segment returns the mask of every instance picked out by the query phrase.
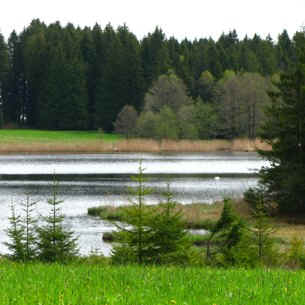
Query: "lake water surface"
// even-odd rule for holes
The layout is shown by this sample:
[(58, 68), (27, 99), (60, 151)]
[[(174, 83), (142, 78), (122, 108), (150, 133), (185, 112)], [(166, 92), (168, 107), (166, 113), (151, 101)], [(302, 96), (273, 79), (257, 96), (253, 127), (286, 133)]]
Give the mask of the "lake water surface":
[(102, 241), (102, 233), (114, 230), (114, 225), (87, 215), (87, 208), (103, 204), (116, 205), (129, 204), (128, 187), (135, 187), (136, 183), (131, 181), (130, 176), (138, 173), (140, 159), (145, 173), (148, 177), (147, 185), (154, 189), (153, 194), (146, 199), (147, 203), (158, 203), (162, 198), (162, 193), (169, 182), (175, 199), (179, 202), (185, 204), (196, 202), (211, 202), (227, 197), (240, 197), (247, 188), (256, 185), (257, 181), (255, 174), (262, 166), (268, 166), (267, 162), (261, 159), (254, 153), (202, 153), (200, 154), (137, 154), (43, 155), (18, 155), (0, 156), (0, 253), (6, 253), (7, 249), (3, 242), (8, 240), (4, 229), (9, 226), (10, 202), (17, 204), (25, 199), (26, 195), (30, 196), (31, 200), (38, 201), (37, 210), (38, 215), (44, 215), (48, 213), (47, 199), (52, 193), (52, 182), (54, 175), (59, 182), (58, 192), (59, 199), (63, 200), (62, 211), (66, 217), (65, 225), (74, 231), (79, 238), (79, 244), (80, 252), (85, 255), (96, 249), (108, 256), (112, 247)]

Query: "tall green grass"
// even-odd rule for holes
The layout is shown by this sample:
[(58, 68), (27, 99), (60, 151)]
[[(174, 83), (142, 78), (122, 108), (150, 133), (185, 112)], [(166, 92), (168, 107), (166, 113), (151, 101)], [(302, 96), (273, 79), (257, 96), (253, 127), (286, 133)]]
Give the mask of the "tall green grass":
[(96, 264), (64, 265), (23, 264), (1, 263), (0, 268), (0, 304), (29, 305), (56, 305), (100, 305), (104, 304), (113, 305), (150, 305), (169, 304), (192, 305), (238, 305), (252, 304), (261, 305), (269, 305), (278, 304), (289, 305), (304, 304), (305, 282), (305, 271), (269, 270), (260, 269), (250, 270), (233, 269), (229, 270), (202, 268), (162, 267), (118, 266), (100, 265)]

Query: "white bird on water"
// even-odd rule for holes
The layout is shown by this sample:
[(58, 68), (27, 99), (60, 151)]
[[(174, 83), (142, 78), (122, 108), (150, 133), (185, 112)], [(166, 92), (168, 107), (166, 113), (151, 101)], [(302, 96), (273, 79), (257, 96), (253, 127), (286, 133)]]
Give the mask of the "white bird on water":
[(215, 180), (220, 180), (220, 177), (219, 176), (215, 176), (214, 179)]

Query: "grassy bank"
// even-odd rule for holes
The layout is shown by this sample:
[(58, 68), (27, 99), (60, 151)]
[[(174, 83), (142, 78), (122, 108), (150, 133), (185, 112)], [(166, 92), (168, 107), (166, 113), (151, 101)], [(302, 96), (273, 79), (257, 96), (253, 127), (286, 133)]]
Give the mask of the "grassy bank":
[(153, 152), (157, 153), (162, 152), (204, 152), (227, 151), (254, 151), (258, 148), (268, 149), (267, 145), (263, 143), (258, 139), (254, 140), (245, 139), (225, 140), (200, 140), (196, 141), (184, 140), (178, 141), (164, 140), (160, 141), (148, 139), (131, 139), (127, 140), (122, 138), (118, 135), (106, 134), (96, 131), (55, 131), (33, 130), (26, 129), (10, 130), (0, 129), (0, 153), (4, 154), (11, 153), (95, 153), (118, 152)]
[[(205, 229), (209, 230), (218, 219), (222, 211), (223, 203), (206, 204), (202, 203), (203, 204), (191, 204), (187, 205), (177, 204), (175, 209), (181, 211), (183, 221), (186, 229)], [(97, 216), (104, 220), (115, 221), (128, 222), (125, 211), (130, 207), (126, 206), (121, 206), (117, 207), (108, 205), (106, 206), (93, 207), (88, 209), (88, 214), (92, 216)], [(158, 206), (154, 205), (146, 205), (145, 209), (149, 210), (154, 209), (158, 209)]]
[[(220, 217), (223, 207), (223, 202), (217, 202), (212, 204), (198, 203), (186, 205), (178, 204), (176, 208), (181, 210), (186, 229), (202, 229), (209, 230), (216, 222)], [(296, 216), (276, 217), (271, 217), (270, 222), (274, 225), (275, 229), (274, 236), (278, 242), (284, 245), (288, 245), (293, 238), (305, 236), (305, 221), (303, 217), (300, 217)], [(121, 206), (117, 207), (111, 206), (100, 206), (98, 207), (88, 208), (88, 215), (97, 216), (104, 220), (113, 221), (122, 221), (128, 223), (128, 219), (124, 219), (124, 210), (129, 208), (126, 206)], [(246, 202), (240, 200), (233, 203), (234, 209), (238, 215), (250, 222), (252, 221), (250, 208)], [(149, 206), (148, 204), (147, 209), (156, 208), (155, 206)], [(198, 238), (201, 242), (202, 237)]]
[(205, 305), (220, 304), (224, 305), (245, 304), (249, 305), (253, 304), (260, 305), (284, 304), (288, 305), (303, 304), (305, 288), (305, 271), (267, 270), (261, 269), (247, 270), (235, 269), (229, 270), (193, 267), (182, 268), (182, 267), (111, 266), (95, 264), (65, 265), (22, 264), (1, 263), (0, 268), (2, 274), (0, 284), (0, 304), (29, 305), (27, 304), (60, 305), (141, 305), (174, 304), (184, 305)]

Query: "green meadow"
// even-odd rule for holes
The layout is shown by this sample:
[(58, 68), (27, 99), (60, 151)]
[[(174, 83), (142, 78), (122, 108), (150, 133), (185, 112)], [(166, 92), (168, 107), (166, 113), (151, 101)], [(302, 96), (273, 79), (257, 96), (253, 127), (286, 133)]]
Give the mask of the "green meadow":
[(119, 136), (111, 134), (107, 134), (96, 131), (55, 131), (45, 130), (23, 129), (0, 129), (0, 142), (20, 142), (18, 141), (26, 142), (44, 142), (53, 141), (57, 142), (66, 141), (70, 142), (77, 141), (82, 141), (98, 140), (111, 141), (119, 139)]
[(256, 269), (251, 270), (235, 269), (218, 269), (194, 267), (115, 266), (100, 264), (93, 264), (85, 263), (64, 265), (50, 264), (17, 264), (4, 262), (0, 266), (0, 304), (11, 305), (53, 305), (57, 304), (62, 305), (141, 305), (177, 304), (184, 305), (248, 305), (252, 304), (259, 305), (269, 305), (278, 304), (289, 305), (304, 304), (305, 282), (305, 271), (299, 271)]

